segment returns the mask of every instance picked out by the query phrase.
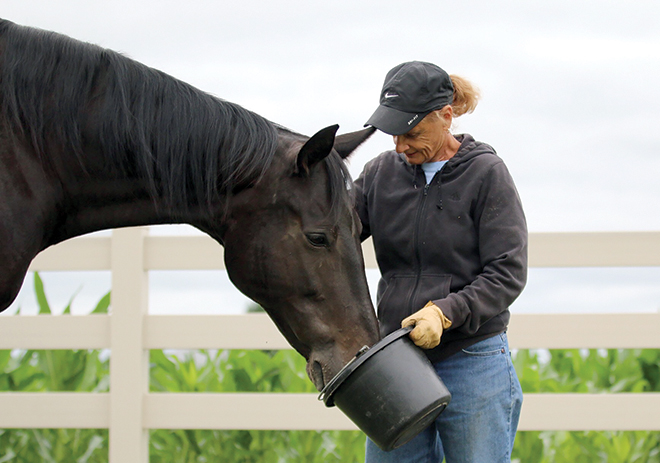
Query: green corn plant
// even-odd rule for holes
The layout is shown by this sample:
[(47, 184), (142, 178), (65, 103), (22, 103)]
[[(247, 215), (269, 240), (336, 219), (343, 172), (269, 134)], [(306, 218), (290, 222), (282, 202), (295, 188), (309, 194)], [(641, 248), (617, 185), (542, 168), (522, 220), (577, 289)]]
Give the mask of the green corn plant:
[[(72, 392), (107, 392), (109, 383), (109, 368), (107, 355), (95, 350), (41, 350), (13, 351), (5, 350), (0, 352), (0, 391), (45, 392), (65, 391)], [(0, 463), (8, 462), (17, 463), (54, 463), (67, 462), (86, 463), (107, 462), (107, 430), (45, 429), (14, 429), (0, 431)], [(38, 273), (34, 273), (35, 294), (40, 314), (48, 315), (52, 313), (44, 288), (43, 282)], [(110, 300), (109, 292), (101, 299), (93, 310), (94, 313), (106, 313)], [(75, 297), (75, 293), (65, 308), (62, 316), (70, 316), (70, 308)]]
[[(660, 350), (656, 349), (600, 349), (567, 350), (520, 350), (514, 354), (514, 364), (525, 393), (542, 393), (655, 392), (659, 391), (659, 380)], [(619, 432), (600, 432), (596, 431), (578, 432), (518, 432), (511, 461), (523, 463), (660, 463), (660, 432), (654, 431)]]
[[(259, 431), (153, 430), (150, 437), (150, 459), (151, 463), (164, 462), (228, 461), (247, 462), (286, 462), (290, 461), (321, 462), (358, 462), (364, 459), (364, 436), (361, 432), (331, 431)], [(307, 378), (305, 372), (305, 361), (300, 355), (290, 350), (276, 351), (248, 351), (244, 350), (165, 352), (157, 350), (150, 352), (150, 389), (154, 392), (316, 392), (315, 388)]]
[[(361, 462), (364, 458), (365, 436), (357, 431), (151, 430), (150, 435), (150, 462), (156, 463), (249, 462)], [(305, 374), (305, 360), (292, 350), (274, 351), (218, 350), (170, 351), (150, 351), (150, 391), (155, 392), (267, 392), (310, 393), (317, 392)], [(520, 350), (514, 353), (514, 363), (525, 393), (570, 392), (660, 392), (660, 349), (568, 350)], [(523, 463), (660, 463), (660, 431), (621, 432), (518, 432), (511, 461)], [(66, 351), (0, 351), (0, 391), (63, 391), (108, 392), (109, 369), (107, 352), (88, 350)], [(107, 462), (108, 430), (34, 429), (0, 429), (0, 463), (74, 462), (83, 463)], [(40, 314), (50, 314), (51, 310), (41, 278), (35, 273), (35, 292)], [(111, 298), (108, 292), (91, 312), (106, 314)], [(75, 293), (63, 311), (63, 316), (69, 316)]]

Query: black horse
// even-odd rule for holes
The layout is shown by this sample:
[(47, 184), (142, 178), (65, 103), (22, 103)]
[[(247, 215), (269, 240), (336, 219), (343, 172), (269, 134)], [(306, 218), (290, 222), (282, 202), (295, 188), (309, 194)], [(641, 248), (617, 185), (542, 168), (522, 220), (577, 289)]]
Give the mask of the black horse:
[(349, 176), (343, 160), (373, 133), (370, 129), (334, 137), (338, 126), (329, 127), (308, 138), (276, 125), (240, 106), (215, 98), (169, 76), (108, 50), (57, 34), (0, 20), (0, 312), (15, 299), (32, 259), (43, 249), (64, 240), (101, 229), (163, 223), (188, 223), (205, 232), (225, 247), (225, 261), (229, 276), (238, 289), (263, 306), (292, 346), (308, 360), (308, 374), (319, 390), (364, 346), (378, 341), (377, 322), (368, 292), (359, 238), (360, 224), (354, 212)]

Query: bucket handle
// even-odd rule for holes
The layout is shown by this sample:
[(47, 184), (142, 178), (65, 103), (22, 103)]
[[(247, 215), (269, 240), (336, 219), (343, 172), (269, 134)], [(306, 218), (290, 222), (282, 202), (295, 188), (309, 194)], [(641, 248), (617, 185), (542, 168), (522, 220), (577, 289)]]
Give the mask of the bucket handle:
[[(348, 363), (336, 374), (334, 378), (336, 378), (344, 372), (348, 368), (361, 356), (369, 350), (369, 346), (364, 345)], [(317, 399), (320, 401), (325, 401), (326, 395), (328, 388), (327, 386), (331, 384), (332, 379), (321, 392)]]

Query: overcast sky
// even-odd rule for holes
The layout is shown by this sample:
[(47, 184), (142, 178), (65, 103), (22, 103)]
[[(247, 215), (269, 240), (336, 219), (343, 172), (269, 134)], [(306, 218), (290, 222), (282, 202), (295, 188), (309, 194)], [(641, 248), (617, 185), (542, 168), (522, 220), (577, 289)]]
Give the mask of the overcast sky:
[[(134, 59), (168, 73), (214, 95), (239, 104), (293, 130), (309, 135), (328, 125), (339, 123), (341, 133), (360, 129), (376, 107), (385, 72), (402, 61), (427, 60), (474, 82), (484, 95), (474, 114), (455, 119), (454, 133), (466, 132), (494, 147), (512, 172), (525, 208), (530, 231), (603, 231), (660, 230), (660, 1), (630, 1), (510, 1), (480, 0), (460, 2), (422, 1), (411, 2), (338, 0), (321, 2), (310, 0), (266, 1), (190, 1), (0, 0), (0, 16), (20, 24), (52, 30), (120, 52)], [(393, 145), (389, 136), (377, 133), (351, 160), (351, 173), (356, 177), (366, 161)]]

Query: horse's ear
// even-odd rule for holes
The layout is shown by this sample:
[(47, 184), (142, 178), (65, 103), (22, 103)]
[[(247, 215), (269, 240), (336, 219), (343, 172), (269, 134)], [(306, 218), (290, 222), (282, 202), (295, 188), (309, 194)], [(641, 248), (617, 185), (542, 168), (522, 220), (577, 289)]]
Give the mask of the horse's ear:
[(376, 130), (373, 126), (368, 128), (358, 131), (340, 135), (336, 137), (334, 147), (341, 157), (342, 159), (346, 159), (354, 150), (368, 139)]
[(334, 125), (325, 128), (319, 131), (308, 140), (299, 151), (297, 159), (297, 175), (307, 175), (312, 167), (317, 163), (329, 155), (333, 148), (335, 140), (335, 135), (339, 127), (338, 125)]

